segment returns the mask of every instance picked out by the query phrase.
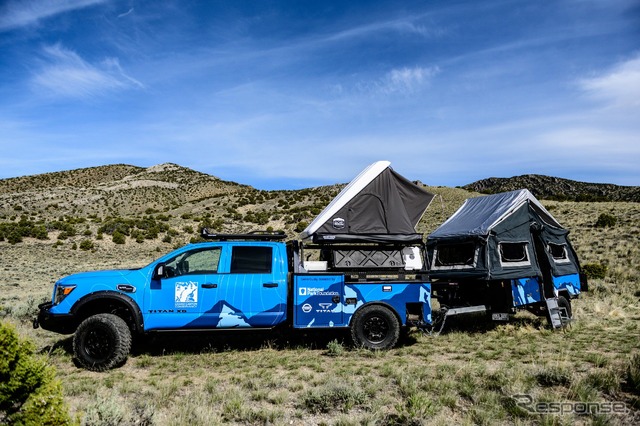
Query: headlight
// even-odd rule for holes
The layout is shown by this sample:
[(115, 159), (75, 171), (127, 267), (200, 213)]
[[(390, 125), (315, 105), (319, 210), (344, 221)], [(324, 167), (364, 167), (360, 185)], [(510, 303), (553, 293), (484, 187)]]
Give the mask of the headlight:
[(76, 285), (57, 285), (54, 300), (54, 305), (57, 305), (63, 301), (76, 287)]

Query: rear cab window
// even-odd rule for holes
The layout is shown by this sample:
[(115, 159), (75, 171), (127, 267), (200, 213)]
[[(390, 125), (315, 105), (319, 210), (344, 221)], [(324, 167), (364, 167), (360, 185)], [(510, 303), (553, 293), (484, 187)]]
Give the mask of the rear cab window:
[(272, 271), (273, 257), (273, 248), (266, 246), (232, 246), (230, 273), (261, 274), (270, 274)]

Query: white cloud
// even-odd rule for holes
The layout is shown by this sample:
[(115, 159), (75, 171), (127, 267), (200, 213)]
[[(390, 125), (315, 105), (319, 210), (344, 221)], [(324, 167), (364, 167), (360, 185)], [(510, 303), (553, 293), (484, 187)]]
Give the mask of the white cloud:
[(124, 73), (117, 58), (107, 58), (97, 65), (93, 65), (83, 59), (75, 52), (65, 48), (59, 44), (44, 47), (43, 51), (46, 63), (32, 78), (32, 84), (35, 89), (44, 89), (52, 94), (65, 97), (80, 98), (102, 95), (112, 91), (144, 87), (141, 83)]
[(440, 72), (440, 68), (436, 66), (430, 67), (419, 67), (410, 68), (406, 67), (393, 69), (377, 80), (361, 82), (357, 84), (357, 89), (363, 93), (390, 95), (394, 94), (409, 95), (418, 92), (426, 87), (430, 84), (432, 78)]
[(610, 106), (623, 108), (640, 106), (640, 54), (634, 58), (617, 65), (607, 73), (596, 77), (584, 79), (579, 82), (580, 86), (586, 93), (595, 98), (605, 101)]
[(62, 13), (77, 9), (83, 8), (97, 4), (103, 3), (108, 0), (14, 0), (6, 3), (0, 10), (0, 31), (18, 28), (36, 23), (42, 19)]
[(127, 16), (133, 13), (134, 12), (134, 8), (130, 8), (127, 12), (122, 13), (117, 16), (118, 18), (122, 18)]
[(369, 37), (373, 34), (388, 32), (394, 32), (404, 34), (415, 34), (427, 38), (439, 38), (446, 34), (446, 30), (436, 25), (426, 25), (415, 22), (424, 17), (418, 16), (412, 17), (405, 17), (397, 19), (380, 21), (354, 27), (336, 32), (323, 39), (322, 41), (336, 42), (337, 41), (342, 42), (347, 39)]
[(388, 93), (412, 93), (417, 91), (429, 83), (432, 77), (439, 73), (439, 67), (421, 67), (405, 68), (391, 70), (385, 77), (381, 86), (381, 91)]

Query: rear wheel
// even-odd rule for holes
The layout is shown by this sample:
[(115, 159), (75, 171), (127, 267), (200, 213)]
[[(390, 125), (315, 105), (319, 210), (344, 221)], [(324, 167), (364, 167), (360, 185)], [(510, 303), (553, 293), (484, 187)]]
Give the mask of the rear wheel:
[(121, 318), (113, 314), (104, 313), (94, 315), (84, 320), (77, 329), (73, 339), (73, 349), (76, 361), (80, 366), (93, 371), (104, 371), (123, 364), (126, 360), (131, 348), (131, 332), (125, 321)]
[(400, 333), (400, 325), (398, 320), (392, 311), (383, 306), (377, 305), (371, 305), (362, 308), (356, 312), (352, 321), (351, 330), (352, 339), (356, 345), (364, 347), (368, 349), (389, 349), (395, 346), (398, 341)]

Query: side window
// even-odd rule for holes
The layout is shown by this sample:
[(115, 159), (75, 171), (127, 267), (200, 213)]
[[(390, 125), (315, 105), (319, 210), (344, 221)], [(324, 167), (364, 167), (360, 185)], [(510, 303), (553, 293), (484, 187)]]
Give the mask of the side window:
[(272, 267), (272, 247), (254, 246), (233, 246), (232, 251), (230, 273), (242, 273), (265, 274), (271, 273)]
[(530, 262), (527, 248), (528, 244), (527, 242), (501, 242), (499, 244), (500, 258), (502, 266), (523, 266), (530, 265)]
[(434, 251), (434, 268), (451, 269), (458, 269), (471, 268), (475, 267), (477, 259), (477, 252), (475, 243), (469, 243), (447, 244), (439, 244)]
[(571, 261), (568, 256), (566, 244), (561, 244), (549, 243), (547, 247), (549, 252), (556, 263), (566, 263)]
[(185, 252), (180, 254), (166, 262), (166, 273), (168, 277), (175, 277), (184, 275), (199, 274), (212, 274), (217, 272), (220, 258), (221, 247), (213, 247)]

